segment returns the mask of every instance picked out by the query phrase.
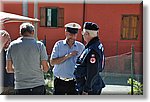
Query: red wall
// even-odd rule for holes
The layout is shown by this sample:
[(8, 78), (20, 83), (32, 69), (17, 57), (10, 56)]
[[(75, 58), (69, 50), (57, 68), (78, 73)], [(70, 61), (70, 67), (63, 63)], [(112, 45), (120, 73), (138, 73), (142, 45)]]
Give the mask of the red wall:
[[(143, 34), (141, 30), (142, 25), (140, 23), (139, 25), (139, 29), (138, 40), (120, 40), (120, 36), (121, 22), (121, 18), (123, 14), (135, 14), (140, 15), (140, 5), (136, 4), (89, 4), (87, 5), (86, 6), (86, 21), (92, 21), (98, 23), (98, 24), (100, 27), (100, 38), (103, 43), (105, 47), (105, 52), (107, 57), (108, 56), (116, 55), (117, 51), (116, 49), (118, 48), (118, 54), (120, 54), (128, 52), (131, 50), (131, 44), (134, 44), (136, 47), (136, 51), (142, 51), (142, 44)], [(142, 22), (141, 20), (140, 18), (140, 22)], [(141, 16), (140, 17), (141, 19)]]
[[(141, 29), (143, 25), (139, 24), (139, 29), (138, 40), (120, 40), (120, 36), (121, 18), (122, 14), (136, 14), (140, 15), (140, 19), (141, 17), (140, 12), (140, 5), (138, 4), (86, 4), (86, 9), (85, 13), (86, 13), (85, 21), (91, 21), (97, 23), (100, 27), (100, 32), (99, 36), (104, 45), (105, 49), (105, 52), (106, 56), (111, 56), (128, 52), (131, 50), (131, 46), (132, 42), (136, 47), (136, 51), (141, 52), (143, 47), (142, 45), (143, 33)], [(78, 4), (72, 3), (74, 4), (66, 3), (39, 3), (38, 6), (38, 17), (40, 20), (40, 7), (57, 7), (64, 8), (64, 22), (65, 24), (69, 22), (76, 22), (82, 25), (83, 15), (83, 4)], [(38, 23), (38, 39), (40, 40), (44, 40), (44, 36), (46, 36), (46, 45), (48, 53), (49, 55), (51, 52), (54, 44), (57, 40), (66, 38), (65, 37), (64, 32), (64, 28), (56, 28), (44, 27), (40, 27), (40, 23)], [(10, 3), (4, 3), (4, 11), (8, 12), (22, 15), (22, 3), (14, 3), (8, 2)], [(5, 24), (5, 29), (10, 33), (13, 40), (17, 38), (19, 35), (19, 27), (20, 23), (8, 23), (10, 24)], [(30, 17), (34, 17), (34, 4), (29, 2), (28, 7), (28, 16)], [(78, 40), (81, 41), (81, 34), (78, 35)], [(142, 22), (141, 18), (140, 21), (141, 22)]]
[[(39, 4), (39, 10), (40, 12), (40, 7), (57, 7), (64, 8), (64, 22), (65, 24), (71, 22), (75, 22), (80, 24), (81, 26), (82, 22), (82, 5), (80, 4), (67, 4), (55, 3), (56, 4), (49, 3), (51, 4), (45, 3), (41, 3), (43, 4)], [(44, 27), (39, 27), (38, 32), (38, 37), (42, 39), (44, 39), (45, 34), (46, 35), (47, 43), (46, 43), (49, 54), (50, 54), (54, 45), (56, 41), (61, 39), (65, 39), (65, 37), (64, 33), (65, 29), (63, 28), (54, 28), (46, 27), (48, 28)], [(78, 40), (81, 41), (81, 34), (78, 34)]]
[[(8, 2), (10, 3), (5, 3), (3, 4), (3, 8), (4, 12), (12, 13), (22, 15), (22, 4), (20, 3), (14, 3)], [(6, 29), (10, 34), (12, 40), (17, 39), (15, 38), (19, 37), (19, 25), (22, 23), (6, 23), (5, 25), (4, 23), (4, 28), (2, 29)]]

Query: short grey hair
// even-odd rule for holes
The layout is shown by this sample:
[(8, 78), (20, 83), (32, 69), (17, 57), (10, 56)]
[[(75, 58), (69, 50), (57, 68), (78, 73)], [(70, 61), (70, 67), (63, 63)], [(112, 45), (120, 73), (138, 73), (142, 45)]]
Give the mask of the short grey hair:
[(98, 36), (98, 31), (91, 30), (83, 29), (84, 32), (87, 31), (91, 37), (95, 37)]
[(31, 33), (31, 32), (35, 31), (35, 30), (34, 26), (30, 23), (26, 22), (27, 23), (22, 23), (20, 26), (20, 34), (23, 35), (24, 35), (25, 32)]

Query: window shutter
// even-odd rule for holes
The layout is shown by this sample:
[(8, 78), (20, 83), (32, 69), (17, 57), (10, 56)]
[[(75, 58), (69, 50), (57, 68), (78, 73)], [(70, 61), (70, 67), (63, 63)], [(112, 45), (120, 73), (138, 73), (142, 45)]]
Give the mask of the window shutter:
[(121, 35), (121, 39), (125, 39), (130, 40), (137, 39), (138, 35), (138, 20), (139, 20), (137, 15), (124, 15), (122, 16), (122, 20)]
[(124, 38), (128, 38), (129, 32), (129, 17), (127, 16), (123, 17), (122, 18), (122, 36), (123, 40)]
[(131, 18), (131, 35), (130, 33), (131, 37), (132, 38), (137, 39), (137, 35), (138, 31), (137, 32), (138, 27), (137, 29), (138, 21), (138, 17), (136, 16), (131, 16), (130, 20)]
[(63, 27), (64, 25), (64, 8), (58, 8), (58, 27)]
[(46, 26), (46, 8), (40, 8), (40, 26)]

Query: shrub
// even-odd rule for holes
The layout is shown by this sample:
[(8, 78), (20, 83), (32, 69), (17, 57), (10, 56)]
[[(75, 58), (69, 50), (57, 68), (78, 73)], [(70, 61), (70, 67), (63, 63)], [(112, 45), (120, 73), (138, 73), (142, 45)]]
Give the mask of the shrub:
[[(133, 80), (133, 94), (136, 95), (143, 95), (143, 84), (139, 82), (134, 79)], [(129, 78), (127, 82), (130, 86), (131, 84), (131, 78)], [(131, 91), (128, 93), (131, 94)]]
[(52, 95), (53, 93), (54, 84), (53, 86), (54, 82), (53, 84), (54, 81), (53, 72), (50, 70), (46, 73), (44, 73), (45, 84), (46, 90), (46, 94), (48, 95)]

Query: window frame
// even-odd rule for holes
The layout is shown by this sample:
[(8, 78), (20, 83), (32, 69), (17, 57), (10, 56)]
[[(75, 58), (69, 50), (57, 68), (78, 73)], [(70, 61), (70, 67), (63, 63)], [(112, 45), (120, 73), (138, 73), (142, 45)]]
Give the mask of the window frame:
[[(123, 40), (137, 40), (138, 38), (139, 24), (139, 15), (135, 14), (123, 14), (121, 17), (121, 28), (120, 39)], [(128, 28), (127, 32), (128, 31), (127, 35), (126, 35), (127, 34), (123, 35), (123, 30), (125, 27), (124, 24), (124, 19), (123, 21), (124, 17), (129, 17), (129, 26), (125, 28), (127, 28)], [(131, 20), (133, 20), (132, 17), (137, 17), (136, 26), (136, 27), (132, 27), (132, 25), (133, 21)], [(135, 30), (135, 35), (131, 33), (131, 29), (132, 30), (135, 28), (136, 32)], [(122, 36), (126, 36), (124, 35), (128, 36), (129, 37), (124, 37)], [(131, 34), (132, 34), (132, 35), (131, 36)]]
[[(40, 7), (40, 27), (44, 27), (55, 28), (59, 28), (64, 27), (64, 8), (54, 7)], [(48, 26), (47, 23), (47, 10), (50, 9), (56, 9), (57, 11), (57, 19), (56, 17), (57, 24), (56, 25), (58, 26)], [(43, 10), (45, 13), (44, 12), (42, 16), (41, 12), (42, 13), (41, 9), (45, 9)], [(41, 17), (44, 16), (44, 18)], [(61, 13), (60, 14), (60, 12), (61, 12)], [(43, 24), (43, 22), (44, 22), (44, 23)]]

